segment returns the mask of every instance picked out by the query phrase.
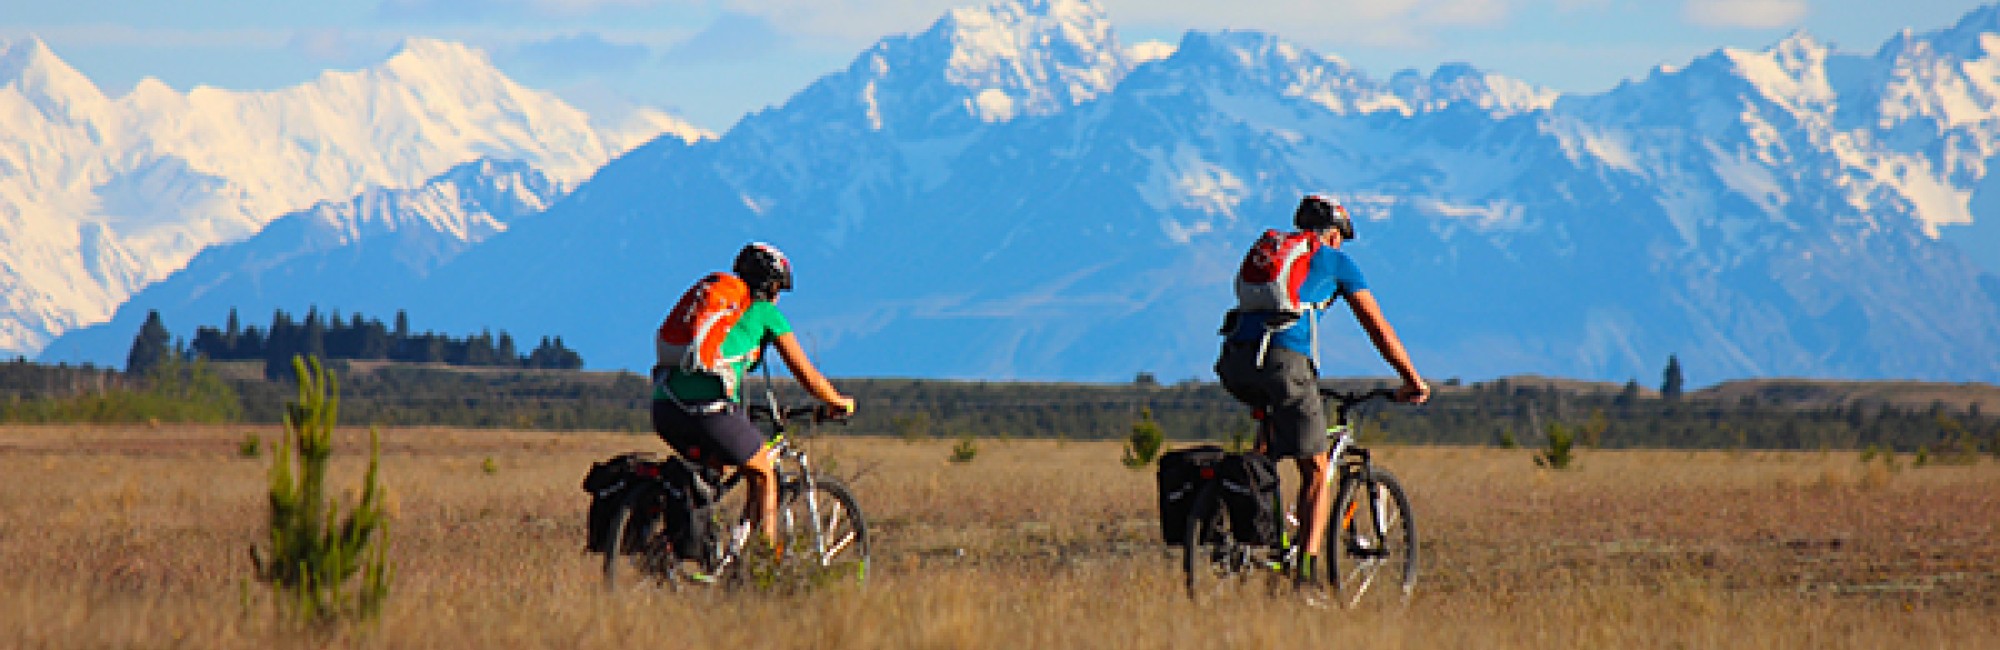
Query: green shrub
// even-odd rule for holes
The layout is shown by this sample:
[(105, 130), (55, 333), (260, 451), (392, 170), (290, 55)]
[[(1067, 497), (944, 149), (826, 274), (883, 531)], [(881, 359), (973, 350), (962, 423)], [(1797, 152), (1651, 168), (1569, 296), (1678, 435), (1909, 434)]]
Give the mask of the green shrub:
[(1140, 419), (1131, 426), (1131, 433), (1124, 446), (1122, 463), (1129, 468), (1139, 469), (1150, 465), (1157, 457), (1164, 442), (1164, 435), (1159, 425), (1153, 420), (1150, 408), (1141, 408)]
[(387, 529), (379, 471), (380, 443), (378, 431), (370, 429), (370, 457), (360, 489), (360, 500), (342, 517), (339, 506), (328, 498), (325, 484), (337, 418), (338, 390), (331, 375), (313, 358), (294, 357), (294, 368), (299, 377), (298, 401), (287, 405), (286, 434), (277, 448), (270, 472), (269, 553), (251, 548), (258, 579), (272, 585), (279, 607), (303, 622), (328, 623), (350, 617), (368, 618), (378, 614), (387, 593), (391, 570), (386, 561)]
[(258, 458), (261, 454), (261, 438), (253, 433), (248, 433), (245, 437), (239, 444), (238, 449), (239, 456), (246, 458)]
[(968, 433), (960, 439), (954, 446), (948, 459), (951, 463), (969, 463), (975, 459), (979, 451), (976, 439)]
[(1550, 423), (1547, 427), (1547, 439), (1545, 448), (1533, 458), (1538, 466), (1558, 470), (1568, 469), (1575, 461), (1573, 449), (1576, 436), (1560, 423)]

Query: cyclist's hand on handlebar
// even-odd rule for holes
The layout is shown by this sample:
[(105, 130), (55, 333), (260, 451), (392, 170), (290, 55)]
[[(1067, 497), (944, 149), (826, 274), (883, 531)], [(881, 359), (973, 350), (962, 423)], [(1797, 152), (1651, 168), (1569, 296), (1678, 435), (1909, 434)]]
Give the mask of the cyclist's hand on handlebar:
[(822, 406), (819, 419), (829, 421), (844, 421), (852, 417), (857, 407), (857, 402), (853, 398), (842, 395)]
[(1405, 380), (1402, 387), (1397, 390), (1395, 401), (1416, 404), (1423, 404), (1429, 399), (1431, 392), (1429, 385), (1421, 379)]

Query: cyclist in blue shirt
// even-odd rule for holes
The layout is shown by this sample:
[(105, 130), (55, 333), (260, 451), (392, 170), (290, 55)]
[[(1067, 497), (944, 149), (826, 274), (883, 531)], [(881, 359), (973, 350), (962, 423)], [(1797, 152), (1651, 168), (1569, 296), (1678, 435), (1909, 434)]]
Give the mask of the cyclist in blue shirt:
[[(1225, 389), (1241, 401), (1263, 412), (1264, 421), (1258, 446), (1272, 458), (1295, 458), (1302, 482), (1297, 502), (1305, 517), (1302, 541), (1307, 552), (1298, 577), (1305, 583), (1317, 569), (1330, 508), (1327, 483), (1332, 477), (1323, 400), (1318, 393), (1316, 342), (1318, 310), (1310, 310), (1291, 326), (1273, 331), (1265, 326), (1271, 319), (1285, 317), (1277, 312), (1237, 312), (1225, 328), (1226, 338), (1215, 369)], [(1353, 225), (1344, 208), (1325, 196), (1311, 195), (1303, 198), (1293, 220), (1299, 230), (1319, 238), (1321, 246), (1313, 255), (1297, 296), (1301, 302), (1327, 305), (1342, 297), (1385, 361), (1396, 371), (1402, 381), (1397, 400), (1422, 404), (1431, 393), (1372, 295), (1359, 268), (1339, 247), (1354, 236)]]

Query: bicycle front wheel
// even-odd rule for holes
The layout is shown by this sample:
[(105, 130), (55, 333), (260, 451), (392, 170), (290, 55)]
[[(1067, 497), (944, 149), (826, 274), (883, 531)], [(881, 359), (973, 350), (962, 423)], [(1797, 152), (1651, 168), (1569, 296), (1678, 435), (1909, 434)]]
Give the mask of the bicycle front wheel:
[(1333, 558), (1327, 572), (1342, 600), (1349, 608), (1369, 602), (1407, 604), (1418, 577), (1420, 554), (1416, 524), (1407, 494), (1393, 475), (1380, 467), (1366, 472), (1352, 472), (1343, 476), (1333, 510), (1338, 533), (1329, 537), (1324, 557)]
[(852, 492), (841, 482), (832, 478), (817, 478), (808, 490), (804, 481), (796, 479), (785, 483), (781, 491), (777, 527), (783, 543), (785, 564), (803, 570), (805, 579), (814, 584), (843, 581), (863, 582), (866, 578), (870, 553), (870, 540), (865, 516)]
[(604, 534), (607, 538), (599, 545), (604, 549), (603, 568), (604, 583), (607, 589), (628, 587), (667, 577), (674, 567), (674, 552), (661, 533), (662, 522), (658, 491), (641, 487), (631, 490), (623, 504), (619, 506)]

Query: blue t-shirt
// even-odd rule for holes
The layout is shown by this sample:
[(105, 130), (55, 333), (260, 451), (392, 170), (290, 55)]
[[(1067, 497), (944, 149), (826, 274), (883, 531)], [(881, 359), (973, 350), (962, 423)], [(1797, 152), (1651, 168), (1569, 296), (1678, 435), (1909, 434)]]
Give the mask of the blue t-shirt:
[[(1307, 302), (1330, 302), (1333, 298), (1350, 296), (1353, 292), (1368, 289), (1360, 268), (1343, 252), (1333, 247), (1321, 247), (1312, 258), (1306, 277), (1299, 289), (1299, 300)], [(1291, 327), (1276, 333), (1272, 338), (1272, 345), (1292, 350), (1304, 355), (1312, 356), (1311, 337), (1315, 324), (1308, 319), (1318, 319), (1318, 312), (1308, 312), (1307, 316)], [(1239, 315), (1236, 329), (1228, 336), (1228, 340), (1239, 342), (1254, 342), (1263, 336), (1265, 323), (1270, 313), (1247, 312)]]

